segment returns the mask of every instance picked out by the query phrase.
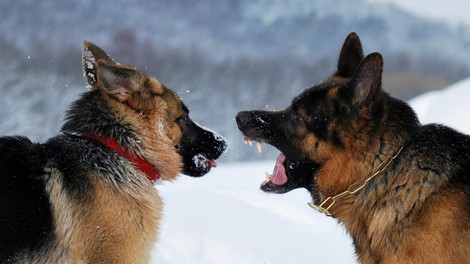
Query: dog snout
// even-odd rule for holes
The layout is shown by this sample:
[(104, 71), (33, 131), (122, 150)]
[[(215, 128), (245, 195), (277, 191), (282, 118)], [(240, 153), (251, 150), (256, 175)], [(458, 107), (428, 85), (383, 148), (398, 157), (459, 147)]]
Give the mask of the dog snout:
[(247, 127), (249, 124), (253, 122), (253, 113), (250, 111), (240, 111), (236, 116), (236, 121), (239, 129), (243, 131), (243, 129)]

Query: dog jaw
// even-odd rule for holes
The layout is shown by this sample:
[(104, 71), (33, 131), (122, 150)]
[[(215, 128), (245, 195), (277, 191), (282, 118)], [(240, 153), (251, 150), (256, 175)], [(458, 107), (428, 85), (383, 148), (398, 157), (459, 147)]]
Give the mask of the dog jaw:
[[(304, 188), (309, 189), (312, 185), (311, 176), (317, 165), (307, 160), (299, 161), (293, 161), (288, 159), (285, 154), (281, 152), (276, 160), (272, 173), (265, 172), (265, 181), (260, 185), (260, 189), (266, 192), (278, 193), (279, 194), (285, 193), (298, 188)], [(244, 140), (245, 144), (253, 146), (253, 141), (251, 137), (245, 137)], [(261, 145), (263, 144), (261, 138), (256, 138), (255, 143)], [(314, 200), (317, 199), (315, 194)]]

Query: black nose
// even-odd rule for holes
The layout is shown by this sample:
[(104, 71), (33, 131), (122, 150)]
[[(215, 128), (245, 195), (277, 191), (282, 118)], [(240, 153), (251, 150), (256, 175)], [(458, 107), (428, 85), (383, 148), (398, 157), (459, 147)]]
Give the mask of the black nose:
[(247, 111), (242, 111), (238, 113), (237, 113), (236, 117), (236, 121), (239, 129), (241, 130), (251, 121), (252, 117), (252, 116), (251, 112)]

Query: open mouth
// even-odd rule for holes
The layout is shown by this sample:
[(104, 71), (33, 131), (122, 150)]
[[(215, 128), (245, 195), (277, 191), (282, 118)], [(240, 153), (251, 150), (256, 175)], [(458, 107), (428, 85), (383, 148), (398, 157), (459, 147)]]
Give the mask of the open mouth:
[[(312, 171), (314, 167), (311, 163), (298, 161), (292, 161), (288, 159), (285, 154), (281, 152), (276, 160), (272, 173), (265, 172), (266, 180), (261, 184), (260, 189), (266, 192), (277, 193), (279, 194), (286, 193), (294, 189), (303, 187), (308, 188), (311, 176), (310, 172)], [(256, 140), (256, 145), (259, 152), (262, 152), (262, 141)], [(245, 143), (252, 145), (253, 140), (249, 137), (245, 137)]]
[(296, 188), (298, 188), (301, 186), (296, 186), (293, 181), (289, 181), (289, 177), (287, 175), (287, 171), (285, 166), (286, 158), (284, 154), (281, 152), (276, 160), (272, 175), (266, 172), (266, 180), (261, 184), (260, 189), (266, 192), (281, 193), (285, 193), (290, 191)]

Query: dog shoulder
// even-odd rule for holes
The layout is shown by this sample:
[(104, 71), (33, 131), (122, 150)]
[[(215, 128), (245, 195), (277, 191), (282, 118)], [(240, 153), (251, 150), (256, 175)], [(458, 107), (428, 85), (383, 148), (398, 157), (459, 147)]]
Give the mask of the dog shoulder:
[(421, 127), (420, 131), (415, 138), (414, 145), (415, 151), (418, 155), (419, 164), (426, 164), (425, 168), (433, 168), (439, 174), (446, 175), (451, 184), (460, 188), (468, 188), (470, 185), (470, 175), (465, 175), (465, 171), (470, 171), (470, 136), (466, 135), (446, 126), (438, 124), (429, 124)]

